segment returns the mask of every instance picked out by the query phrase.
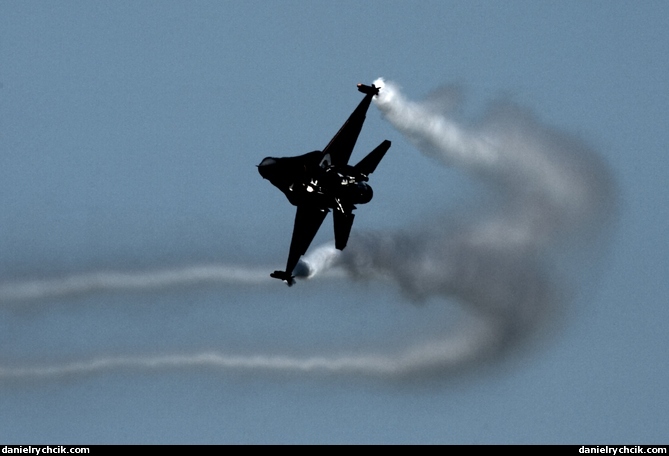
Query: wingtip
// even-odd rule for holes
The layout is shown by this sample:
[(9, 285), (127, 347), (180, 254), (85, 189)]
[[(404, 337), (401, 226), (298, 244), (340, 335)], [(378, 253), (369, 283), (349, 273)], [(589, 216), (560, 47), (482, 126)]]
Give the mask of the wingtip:
[(284, 271), (281, 271), (277, 270), (270, 274), (271, 277), (274, 278), (284, 281), (290, 287), (291, 287), (296, 283), (295, 280), (295, 276), (293, 276)]
[(374, 95), (374, 96), (379, 94), (379, 87), (377, 87), (373, 84), (370, 86), (360, 83), (358, 83), (357, 86), (358, 91), (362, 92), (362, 93)]

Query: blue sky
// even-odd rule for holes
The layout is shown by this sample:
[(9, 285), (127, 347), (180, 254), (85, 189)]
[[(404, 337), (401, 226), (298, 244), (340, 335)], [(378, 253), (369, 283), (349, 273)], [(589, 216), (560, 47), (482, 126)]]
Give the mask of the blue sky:
[[(665, 321), (669, 318), (667, 157), (669, 8), (665, 2), (440, 1), (436, 2), (0, 2), (0, 290), (0, 369), (0, 441), (15, 443), (666, 443), (669, 365)], [(354, 85), (381, 76), (398, 83), (407, 98), (419, 101), (445, 83), (463, 87), (465, 102), (453, 115), (466, 125), (475, 124), (491, 100), (510, 100), (532, 111), (543, 124), (579, 137), (606, 162), (617, 184), (618, 215), (605, 231), (606, 247), (593, 254), (569, 257), (569, 299), (521, 344), (471, 368), (400, 381), (354, 375), (222, 368), (205, 363), (155, 367), (131, 362), (89, 371), (75, 367), (102, 359), (149, 359), (217, 352), (248, 358), (256, 355), (297, 358), (401, 351), (441, 334), (461, 331), (462, 317), (454, 301), (437, 296), (417, 304), (392, 281), (314, 278), (289, 289), (267, 276), (285, 260), (294, 211), (283, 195), (260, 178), (255, 167), (264, 156), (295, 155), (324, 147), (361, 98)], [(408, 231), (439, 214), (456, 214), (487, 190), (457, 168), (446, 168), (425, 157), (372, 106), (352, 160), (387, 137), (394, 145), (373, 177), (375, 200), (358, 210), (354, 233)], [(9, 293), (21, 284), (59, 284), (111, 271), (146, 280), (147, 274), (213, 265), (266, 275), (266, 281), (219, 280), (135, 289), (109, 287), (88, 292), (45, 293), (41, 298), (18, 299)], [(75, 365), (72, 372), (50, 375), (39, 368)], [(313, 243), (317, 247), (332, 237), (324, 228)]]

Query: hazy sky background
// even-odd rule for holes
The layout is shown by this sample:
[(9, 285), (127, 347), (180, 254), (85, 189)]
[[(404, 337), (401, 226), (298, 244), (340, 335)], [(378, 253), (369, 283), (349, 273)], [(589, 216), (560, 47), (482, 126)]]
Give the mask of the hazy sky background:
[[(669, 426), (669, 336), (668, 145), (669, 4), (665, 2), (557, 1), (223, 2), (126, 1), (0, 2), (0, 442), (13, 443), (666, 443)], [(601, 157), (616, 181), (617, 214), (597, 245), (561, 264), (570, 286), (561, 290), (569, 299), (521, 343), (474, 366), (400, 378), (218, 366), (192, 359), (197, 354), (222, 353), (248, 360), (256, 356), (309, 359), (347, 354), (396, 353), (463, 329), (467, 317), (453, 300), (436, 295), (419, 302), (392, 281), (317, 277), (288, 288), (268, 276), (285, 262), (295, 210), (280, 192), (259, 176), (255, 167), (264, 156), (296, 155), (324, 147), (361, 98), (354, 85), (381, 77), (398, 83), (407, 99), (420, 100), (446, 83), (462, 87), (465, 102), (451, 114), (466, 125), (475, 124), (491, 101), (509, 100), (532, 111), (542, 123), (580, 138)], [(485, 197), (488, 188), (456, 168), (446, 168), (423, 155), (372, 106), (353, 157), (354, 162), (385, 138), (394, 144), (372, 178), (376, 198), (357, 212), (354, 234), (403, 230), (410, 240), (414, 227), (456, 214)], [(174, 270), (183, 285), (59, 294), (58, 290), (113, 270), (121, 282)], [(232, 277), (189, 282), (184, 273), (206, 275), (205, 265)], [(327, 220), (312, 246), (317, 247), (333, 237)], [(46, 286), (43, 296), (26, 298), (24, 285)], [(154, 360), (175, 360), (173, 365), (148, 365)]]

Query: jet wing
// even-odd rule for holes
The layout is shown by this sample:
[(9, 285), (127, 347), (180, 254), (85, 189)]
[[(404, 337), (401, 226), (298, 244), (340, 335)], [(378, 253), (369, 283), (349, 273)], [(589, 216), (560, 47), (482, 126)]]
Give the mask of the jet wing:
[[(363, 92), (367, 94), (337, 133), (328, 144), (323, 151), (323, 157), (321, 161), (321, 167), (326, 167), (330, 165), (339, 166), (343, 166), (347, 165), (365, 120), (367, 111), (371, 103), (372, 98), (379, 90), (371, 89)], [(359, 90), (363, 91), (360, 87), (368, 88), (368, 86), (359, 85)]]
[(285, 271), (275, 271), (271, 276), (287, 281), (289, 285), (292, 285), (292, 273), (302, 255), (304, 255), (313, 240), (329, 210), (311, 206), (300, 205), (297, 208), (289, 254)]

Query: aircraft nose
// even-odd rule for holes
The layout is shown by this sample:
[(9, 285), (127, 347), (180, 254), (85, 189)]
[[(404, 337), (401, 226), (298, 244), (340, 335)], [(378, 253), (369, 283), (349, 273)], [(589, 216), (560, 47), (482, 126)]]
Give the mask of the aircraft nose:
[(262, 177), (266, 179), (268, 178), (271, 168), (276, 164), (276, 160), (275, 159), (270, 157), (266, 157), (266, 158), (262, 160), (260, 164), (256, 166), (258, 166), (258, 170)]

